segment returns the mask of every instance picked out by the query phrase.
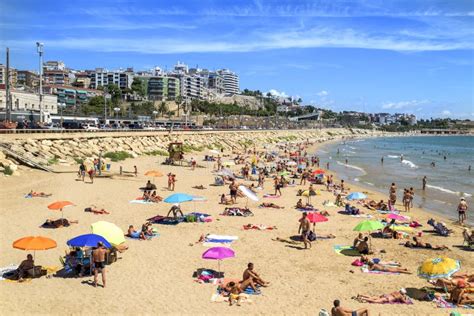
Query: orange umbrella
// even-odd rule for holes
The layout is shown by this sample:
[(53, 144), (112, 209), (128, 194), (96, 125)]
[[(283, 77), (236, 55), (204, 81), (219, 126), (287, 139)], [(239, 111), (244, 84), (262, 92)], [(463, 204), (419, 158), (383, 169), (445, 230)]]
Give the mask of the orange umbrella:
[(53, 240), (49, 238), (40, 236), (28, 236), (17, 240), (12, 244), (13, 248), (24, 250), (33, 250), (34, 252), (34, 258), (35, 256), (35, 251), (38, 250), (46, 250), (50, 249), (55, 248), (57, 247), (57, 243)]
[(155, 177), (162, 177), (164, 176), (162, 172), (155, 170), (150, 170), (145, 173), (146, 176)]
[(62, 214), (62, 219), (63, 217), (63, 208), (70, 206), (74, 206), (74, 204), (72, 202), (68, 201), (57, 201), (47, 206), (49, 210), (60, 210)]
[(321, 169), (317, 169), (311, 173), (314, 175), (323, 174), (325, 174), (325, 171)]

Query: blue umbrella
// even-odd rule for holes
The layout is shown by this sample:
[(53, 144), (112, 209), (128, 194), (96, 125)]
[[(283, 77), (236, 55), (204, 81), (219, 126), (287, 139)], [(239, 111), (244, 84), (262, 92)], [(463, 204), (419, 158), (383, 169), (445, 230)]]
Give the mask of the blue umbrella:
[(76, 237), (67, 241), (68, 246), (79, 247), (96, 247), (98, 243), (98, 242), (102, 242), (104, 246), (108, 248), (112, 248), (111, 244), (103, 237), (99, 235), (93, 234), (85, 234)]
[(350, 194), (345, 198), (348, 200), (357, 200), (366, 199), (367, 197), (366, 195), (360, 192), (355, 192)]
[(172, 204), (186, 202), (195, 200), (193, 199), (195, 198), (191, 195), (183, 193), (177, 193), (169, 196), (165, 199), (164, 198), (164, 202)]

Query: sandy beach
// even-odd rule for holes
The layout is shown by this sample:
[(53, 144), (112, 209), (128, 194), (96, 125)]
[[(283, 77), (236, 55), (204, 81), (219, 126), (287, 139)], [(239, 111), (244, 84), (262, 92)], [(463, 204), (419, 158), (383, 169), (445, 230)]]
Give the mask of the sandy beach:
[[(220, 194), (229, 192), (227, 186), (209, 186), (214, 180), (213, 163), (203, 161), (203, 153), (186, 154), (187, 159), (194, 157), (201, 167), (192, 170), (188, 167), (160, 165), (164, 157), (142, 156), (112, 164), (112, 172), (118, 172), (119, 165), (130, 172), (136, 164), (139, 173), (137, 177), (98, 178), (91, 184), (76, 180), (76, 173), (53, 174), (31, 169), (23, 169), (18, 177), (1, 178), (0, 211), (0, 267), (21, 262), (28, 252), (12, 248), (12, 242), (24, 236), (41, 235), (54, 239), (59, 246), (54, 249), (36, 252), (36, 264), (61, 268), (59, 258), (68, 249), (66, 241), (80, 234), (90, 233), (90, 224), (102, 220), (114, 223), (125, 231), (130, 224), (139, 229), (146, 219), (159, 214), (165, 216), (171, 205), (162, 202), (150, 205), (132, 204), (128, 202), (141, 195), (139, 190), (149, 179), (143, 172), (153, 169), (177, 174), (176, 191), (207, 197), (207, 202), (186, 203), (181, 206), (185, 213), (195, 211), (210, 214), (213, 218), (212, 223), (182, 223), (176, 226), (154, 225), (160, 236), (149, 241), (127, 239), (128, 249), (117, 262), (107, 267), (108, 284), (106, 288), (94, 288), (90, 283), (91, 277), (75, 278), (45, 277), (22, 283), (0, 281), (0, 312), (5, 315), (30, 314), (166, 314), (181, 315), (240, 314), (317, 315), (322, 308), (330, 310), (334, 299), (340, 299), (343, 306), (353, 309), (368, 307), (372, 315), (448, 315), (451, 310), (437, 308), (434, 303), (415, 301), (413, 305), (392, 305), (364, 304), (350, 298), (359, 294), (378, 295), (392, 292), (404, 287), (420, 288), (430, 284), (417, 276), (416, 270), (424, 260), (442, 255), (461, 260), (463, 272), (474, 272), (474, 254), (456, 247), (463, 242), (461, 227), (419, 209), (414, 209), (407, 214), (424, 225), (421, 229), (429, 229), (425, 223), (429, 217), (444, 221), (456, 231), (449, 237), (442, 237), (429, 233), (424, 234), (424, 241), (436, 245), (447, 245), (451, 250), (438, 251), (406, 248), (400, 245), (406, 239), (371, 239), (378, 258), (397, 261), (414, 274), (384, 275), (362, 273), (359, 267), (350, 266), (355, 258), (335, 253), (334, 245), (350, 245), (357, 234), (352, 228), (363, 219), (336, 213), (342, 208), (322, 206), (324, 200), (334, 201), (334, 196), (321, 185), (314, 186), (319, 194), (311, 200), (314, 206), (330, 213), (329, 221), (315, 225), (318, 234), (335, 234), (336, 238), (314, 242), (311, 250), (301, 250), (302, 245), (293, 245), (271, 240), (278, 237), (287, 239), (297, 234), (301, 213), (294, 208), (297, 190), (308, 186), (289, 187), (282, 189), (282, 197), (274, 199), (262, 198), (263, 193), (273, 193), (272, 180), (268, 178), (262, 191), (258, 192), (259, 202), (248, 202), (254, 216), (245, 218), (220, 216), (225, 206), (218, 204)], [(189, 246), (206, 233), (238, 236), (239, 240), (232, 245), (237, 257), (223, 261), (221, 266), (227, 278), (240, 278), (248, 262), (253, 262), (258, 273), (272, 284), (259, 295), (251, 296), (252, 302), (230, 307), (225, 303), (211, 302), (211, 297), (216, 291), (216, 285), (196, 283), (192, 275), (199, 268), (217, 269), (217, 262), (200, 259), (206, 248), (199, 244)], [(57, 229), (44, 229), (39, 227), (46, 219), (60, 218), (60, 213), (47, 209), (47, 204), (57, 200), (69, 200), (77, 205), (64, 210), (65, 217), (80, 221), (70, 227)], [(153, 179), (157, 186), (157, 193), (164, 198), (169, 195), (166, 176)], [(276, 226), (277, 230), (242, 230), (244, 224), (260, 224)], [(31, 190), (53, 193), (52, 197), (27, 199), (22, 196)], [(95, 215), (83, 211), (92, 205), (110, 210), (111, 215)], [(351, 191), (367, 192), (369, 198), (386, 200), (386, 196), (350, 185)], [(262, 201), (278, 204), (285, 209), (257, 208)], [(317, 153), (316, 144), (307, 149), (309, 154)], [(245, 206), (246, 198), (239, 198), (237, 206)], [(378, 213), (363, 210), (377, 218), (382, 218)], [(205, 190), (192, 189), (198, 185), (205, 185)], [(237, 165), (231, 169), (237, 171), (243, 166)], [(251, 181), (237, 180), (250, 185)]]

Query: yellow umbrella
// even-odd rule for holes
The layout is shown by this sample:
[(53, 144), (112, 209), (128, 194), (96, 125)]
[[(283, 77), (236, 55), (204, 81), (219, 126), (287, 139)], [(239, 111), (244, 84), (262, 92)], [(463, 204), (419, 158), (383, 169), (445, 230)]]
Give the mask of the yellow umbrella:
[(395, 231), (412, 232), (413, 230), (413, 228), (408, 226), (400, 225), (392, 225), (390, 228)]
[(422, 265), (418, 269), (418, 274), (421, 278), (430, 279), (434, 279), (447, 278), (456, 272), (460, 270), (461, 266), (459, 260), (455, 260), (447, 257), (437, 257), (439, 258), (429, 259), (424, 261)]
[(124, 233), (121, 228), (112, 223), (104, 221), (99, 221), (91, 225), (92, 233), (103, 237), (111, 244), (115, 246), (119, 245), (125, 242)]

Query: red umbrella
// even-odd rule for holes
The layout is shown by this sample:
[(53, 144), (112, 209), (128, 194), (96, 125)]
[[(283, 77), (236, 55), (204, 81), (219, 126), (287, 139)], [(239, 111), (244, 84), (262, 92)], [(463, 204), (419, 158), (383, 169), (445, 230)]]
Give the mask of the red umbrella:
[(320, 214), (315, 212), (310, 212), (312, 213), (308, 213), (307, 218), (311, 223), (324, 222), (328, 221), (328, 218)]
[(311, 173), (314, 175), (325, 174), (325, 171), (321, 169), (317, 169)]

